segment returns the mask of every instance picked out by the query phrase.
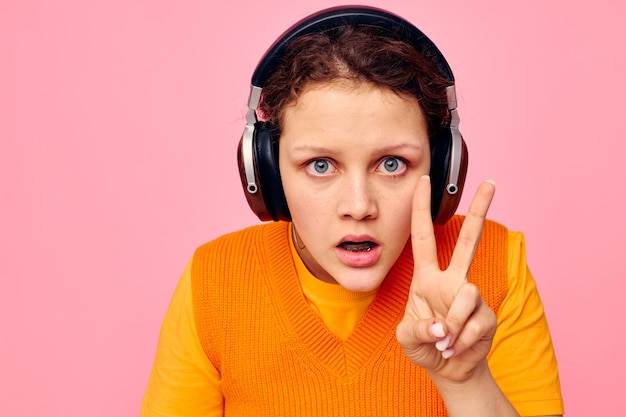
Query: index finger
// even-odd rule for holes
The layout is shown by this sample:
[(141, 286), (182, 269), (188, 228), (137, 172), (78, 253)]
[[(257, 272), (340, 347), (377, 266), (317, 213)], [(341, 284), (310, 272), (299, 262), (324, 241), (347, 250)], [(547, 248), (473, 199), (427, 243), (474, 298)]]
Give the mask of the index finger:
[(487, 212), (493, 198), (495, 191), (495, 184), (491, 179), (480, 184), (471, 202), (466, 216), (463, 222), (451, 260), (448, 269), (452, 268), (457, 271), (464, 277), (466, 277), (478, 246)]
[(431, 213), (431, 188), (430, 177), (424, 174), (417, 183), (412, 203), (411, 230), (411, 237), (415, 270), (436, 267), (438, 268), (436, 245), (434, 230)]

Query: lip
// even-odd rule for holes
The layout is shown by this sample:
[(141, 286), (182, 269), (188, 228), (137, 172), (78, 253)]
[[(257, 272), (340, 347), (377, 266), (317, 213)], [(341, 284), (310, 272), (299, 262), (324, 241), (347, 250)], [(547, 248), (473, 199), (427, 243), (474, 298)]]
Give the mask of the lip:
[[(347, 266), (360, 268), (369, 267), (377, 263), (381, 255), (382, 249), (380, 244), (373, 238), (367, 235), (347, 235), (340, 240), (336, 247), (336, 253), (340, 260)], [(361, 251), (355, 252), (344, 249), (340, 244), (347, 242), (367, 242), (365, 241), (373, 242), (374, 246), (368, 251)]]

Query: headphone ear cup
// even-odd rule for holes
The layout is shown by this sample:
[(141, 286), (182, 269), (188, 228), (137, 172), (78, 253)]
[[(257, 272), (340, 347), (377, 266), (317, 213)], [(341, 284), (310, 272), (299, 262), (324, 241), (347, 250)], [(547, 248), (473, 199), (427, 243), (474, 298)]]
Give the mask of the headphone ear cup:
[(278, 161), (278, 137), (270, 123), (266, 122), (257, 122), (254, 126), (251, 143), (252, 148), (249, 153), (253, 158), (254, 178), (258, 188), (253, 194), (248, 188), (248, 183), (245, 171), (245, 153), (243, 147), (245, 146), (243, 136), (238, 147), (238, 161), (240, 177), (249, 206), (261, 221), (276, 220), (290, 221), (291, 217), (288, 209), (280, 175)]
[[(453, 133), (448, 129), (443, 129), (432, 137), (431, 142), (431, 165), (430, 174), (432, 187), (431, 202), (431, 211), (434, 224), (444, 224), (454, 215), (459, 205), (466, 177), (468, 164), (468, 152), (466, 144), (459, 132), (455, 133), (459, 135), (461, 148), (459, 158), (452, 158), (453, 149)], [(456, 182), (456, 190), (448, 190), (447, 187), (451, 180), (451, 173), (455, 171), (458, 172), (458, 178)]]
[[(267, 209), (263, 195), (263, 190), (261, 189), (255, 156), (253, 138), (255, 134), (253, 130), (247, 127), (242, 136), (239, 142), (237, 150), (237, 157), (240, 179), (247, 202), (254, 214), (262, 221), (273, 220)], [(246, 174), (246, 165), (252, 166), (253, 181), (254, 186), (250, 187), (248, 178)], [(246, 135), (252, 136), (251, 140), (245, 140)]]

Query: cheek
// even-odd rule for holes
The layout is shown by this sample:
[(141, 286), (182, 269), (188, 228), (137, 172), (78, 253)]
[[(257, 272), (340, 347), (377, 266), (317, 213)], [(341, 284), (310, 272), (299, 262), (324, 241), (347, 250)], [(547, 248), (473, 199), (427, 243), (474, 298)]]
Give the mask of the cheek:
[(318, 207), (316, 206), (315, 199), (311, 199), (307, 194), (301, 195), (291, 193), (287, 195), (287, 202), (293, 221), (296, 222), (309, 221), (313, 218), (319, 215)]
[(305, 229), (315, 229), (317, 224), (324, 224), (324, 218), (328, 216), (329, 206), (328, 202), (317, 194), (310, 191), (304, 184), (284, 183), (284, 189), (288, 207), (289, 208), (293, 223), (297, 225), (298, 229), (305, 233)]
[(413, 190), (410, 186), (405, 191), (391, 196), (386, 200), (384, 206), (380, 207), (381, 211), (381, 218), (384, 218), (385, 228), (400, 239), (404, 239), (409, 237), (411, 224), (412, 206)]
[(411, 229), (411, 213), (410, 209), (403, 211), (397, 211), (390, 216), (391, 218), (389, 222), (389, 230), (393, 232), (398, 239), (403, 240), (407, 239), (409, 237)]

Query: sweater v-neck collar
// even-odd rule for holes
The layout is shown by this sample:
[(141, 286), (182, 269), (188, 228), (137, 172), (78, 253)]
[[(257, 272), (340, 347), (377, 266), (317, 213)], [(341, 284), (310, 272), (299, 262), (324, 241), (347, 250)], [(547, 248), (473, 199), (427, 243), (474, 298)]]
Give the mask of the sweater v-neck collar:
[(405, 310), (413, 267), (411, 252), (408, 244), (381, 285), (374, 300), (361, 320), (348, 338), (344, 341), (335, 336), (309, 306), (302, 292), (289, 245), (289, 223), (279, 222), (272, 224), (268, 224), (264, 236), (264, 247), (268, 260), (271, 280), (270, 287), (278, 300), (276, 311), (285, 327), (295, 350), (306, 360), (314, 360), (339, 377), (349, 377), (357, 373), (369, 362), (378, 359), (386, 350), (390, 343), (397, 343), (395, 336), (395, 329)]

